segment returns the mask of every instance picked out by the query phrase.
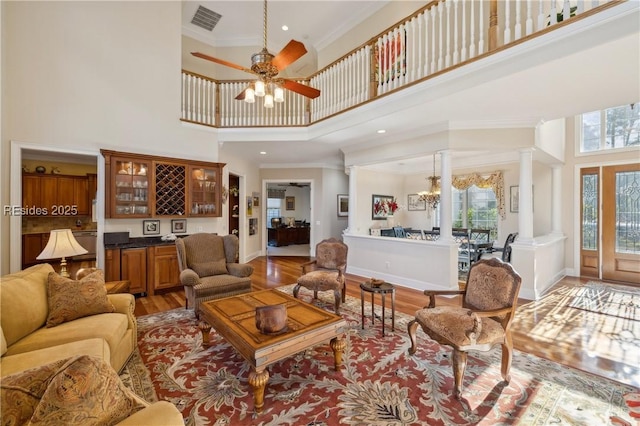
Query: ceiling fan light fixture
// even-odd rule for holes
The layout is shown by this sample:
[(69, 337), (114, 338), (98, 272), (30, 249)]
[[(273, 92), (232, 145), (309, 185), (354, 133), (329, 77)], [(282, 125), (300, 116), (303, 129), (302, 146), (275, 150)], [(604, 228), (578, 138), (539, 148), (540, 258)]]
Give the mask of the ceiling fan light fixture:
[(255, 102), (255, 93), (253, 88), (247, 88), (245, 92), (245, 96), (244, 99), (246, 103), (250, 103), (250, 104)]
[(264, 96), (264, 107), (267, 108), (273, 108), (274, 106), (274, 98), (272, 94), (269, 93)]
[(255, 82), (255, 92), (254, 90), (255, 96), (261, 97), (265, 96), (265, 84), (263, 81), (259, 80)]
[(274, 101), (277, 102), (284, 102), (284, 91), (282, 87), (276, 86), (274, 90)]

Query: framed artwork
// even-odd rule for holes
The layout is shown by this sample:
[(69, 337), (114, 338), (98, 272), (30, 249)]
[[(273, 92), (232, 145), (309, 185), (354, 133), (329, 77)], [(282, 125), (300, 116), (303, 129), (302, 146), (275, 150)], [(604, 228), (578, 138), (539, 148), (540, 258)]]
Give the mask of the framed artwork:
[[(518, 213), (519, 211), (519, 186), (515, 185), (517, 186), (510, 186), (510, 212), (514, 213)], [(532, 211), (533, 209), (533, 191), (534, 189), (532, 185), (532, 187)]]
[(250, 218), (249, 221), (249, 235), (255, 235), (257, 231), (258, 221), (258, 219), (256, 218)]
[(372, 220), (384, 220), (388, 217), (388, 213), (387, 204), (393, 201), (394, 197), (386, 195), (378, 195), (374, 194), (372, 197)]
[(421, 200), (419, 194), (408, 194), (408, 201), (407, 206), (408, 206), (407, 210), (410, 211), (422, 211), (426, 210), (426, 200)]
[(519, 186), (510, 186), (510, 212), (515, 213), (519, 212)]
[(253, 197), (251, 196), (247, 196), (247, 216), (252, 216), (253, 201)]
[(172, 219), (171, 222), (171, 233), (177, 234), (186, 233), (186, 219)]
[(291, 196), (286, 196), (285, 199), (286, 210), (295, 210), (295, 197)]
[(143, 235), (156, 235), (160, 234), (160, 220), (143, 220)]
[(260, 203), (260, 196), (259, 192), (254, 192), (252, 193), (253, 201), (253, 206), (255, 207), (259, 207)]
[(338, 194), (337, 197), (337, 216), (340, 217), (344, 217), (348, 216), (349, 206), (349, 199), (347, 194)]

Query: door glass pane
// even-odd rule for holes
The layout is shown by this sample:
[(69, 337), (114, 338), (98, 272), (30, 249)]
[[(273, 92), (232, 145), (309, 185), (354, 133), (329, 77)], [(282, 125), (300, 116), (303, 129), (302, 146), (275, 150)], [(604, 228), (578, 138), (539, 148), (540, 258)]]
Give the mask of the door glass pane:
[(618, 253), (627, 253), (640, 254), (640, 172), (634, 171), (628, 172), (620, 172), (616, 174), (616, 247), (615, 251)]
[(584, 175), (582, 185), (583, 190), (582, 199), (583, 208), (582, 215), (582, 234), (583, 240), (582, 245), (582, 249), (593, 250), (598, 250), (597, 230), (598, 224), (598, 174)]

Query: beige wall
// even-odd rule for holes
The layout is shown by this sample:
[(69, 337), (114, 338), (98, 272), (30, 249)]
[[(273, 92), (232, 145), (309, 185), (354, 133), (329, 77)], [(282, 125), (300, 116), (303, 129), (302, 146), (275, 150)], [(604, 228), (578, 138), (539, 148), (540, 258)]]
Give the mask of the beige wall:
[[(12, 140), (39, 145), (97, 153), (100, 148), (212, 161), (218, 161), (218, 148), (215, 131), (180, 124), (181, 6), (179, 2), (2, 2), (2, 155), (0, 169), (2, 205), (9, 205), (9, 188), (19, 182), (10, 182), (9, 147)], [(2, 254), (1, 273), (8, 272), (9, 218), (3, 215), (1, 228)], [(111, 230), (127, 228), (141, 229), (141, 223), (112, 222)], [(210, 221), (202, 224), (206, 229), (217, 230), (217, 224)]]
[(405, 18), (429, 2), (420, 0), (408, 1), (397, 0), (390, 2), (364, 22), (354, 27), (338, 40), (318, 52), (318, 68), (320, 69), (328, 65), (341, 57), (353, 49), (365, 43), (374, 36), (387, 29), (401, 20)]

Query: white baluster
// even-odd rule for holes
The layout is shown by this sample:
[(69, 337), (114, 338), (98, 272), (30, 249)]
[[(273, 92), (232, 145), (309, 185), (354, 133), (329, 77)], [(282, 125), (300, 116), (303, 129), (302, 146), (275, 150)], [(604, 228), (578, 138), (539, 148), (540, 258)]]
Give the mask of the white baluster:
[(576, 5), (576, 9), (575, 14), (577, 16), (581, 14), (585, 11), (585, 1), (583, 0), (578, 0)]
[(432, 74), (436, 72), (436, 65), (437, 51), (435, 46), (436, 38), (436, 31), (435, 29), (436, 25), (435, 18), (437, 7), (436, 5), (430, 9), (431, 15), (431, 34), (432, 32), (431, 41), (431, 68), (430, 73)]
[(511, 42), (511, 33), (510, 12), (510, 0), (508, 0), (504, 2), (505, 6), (505, 13), (504, 20), (505, 24), (504, 35), (504, 40), (503, 45), (505, 45)]
[(445, 68), (451, 67), (451, 54), (452, 50), (451, 41), (451, 6), (452, 0), (445, 1), (446, 10), (444, 26), (444, 31), (446, 31), (446, 41)]
[(458, 6), (459, 0), (453, 0), (454, 10), (453, 16), (454, 26), (453, 24), (454, 32), (453, 55), (452, 64), (457, 64), (459, 61), (459, 55), (458, 32)]
[(516, 15), (515, 19), (514, 36), (514, 40), (519, 40), (522, 36), (521, 13), (521, 2), (518, 0), (516, 0)]
[(377, 75), (375, 76), (377, 80), (377, 93), (382, 95), (383, 91), (383, 81), (384, 83), (383, 66), (384, 65), (383, 56), (384, 52), (383, 51), (384, 36), (377, 40), (376, 44), (377, 50), (376, 49), (377, 55), (376, 59), (378, 64), (377, 69)]
[(476, 55), (475, 33), (475, 23), (476, 19), (475, 10), (475, 1), (471, 1), (470, 22), (470, 34), (469, 57), (473, 59)]
[(545, 25), (544, 11), (543, 0), (538, 0), (538, 6), (537, 27), (537, 31), (544, 29)]
[(365, 54), (363, 60), (363, 67), (365, 71), (365, 78), (363, 79), (364, 91), (362, 99), (364, 101), (369, 99), (371, 95), (370, 91), (371, 71), (371, 67), (370, 67), (372, 51), (371, 47), (367, 44), (365, 47)]
[(462, 46), (460, 57), (463, 62), (467, 60), (467, 36), (468, 30), (466, 20), (466, 6), (467, 2), (462, 1), (462, 26), (461, 24), (462, 32), (462, 42), (461, 46)]
[(553, 25), (557, 23), (557, 15), (556, 2), (555, 0), (551, 2), (550, 21), (550, 25)]
[(526, 18), (525, 29), (525, 33), (526, 35), (530, 35), (533, 31), (533, 21), (532, 8), (532, 4), (533, 0), (526, 0), (527, 4)]
[(478, 55), (484, 53), (484, 44), (485, 46), (484, 37), (484, 23), (485, 19), (484, 12), (484, 0), (480, 0), (479, 5), (480, 3), (479, 18), (479, 28), (478, 35), (479, 33), (478, 50)]
[(419, 37), (417, 26), (416, 17), (413, 17), (409, 22), (408, 20), (408, 25), (410, 30), (407, 36), (408, 37), (407, 44), (407, 53), (409, 50), (409, 45), (411, 52), (407, 59), (407, 65), (411, 71), (407, 73), (407, 79), (409, 82), (413, 81), (417, 78), (417, 74), (419, 66), (417, 45)]
[(438, 63), (437, 70), (439, 71), (443, 69), (444, 61), (443, 44), (444, 36), (444, 28), (445, 26), (442, 18), (444, 7), (442, 2), (438, 4), (439, 26), (439, 46)]
[(424, 23), (423, 27), (424, 29), (422, 38), (424, 42), (421, 50), (424, 54), (424, 64), (423, 68), (422, 77), (429, 75), (429, 63), (430, 63), (429, 59), (433, 51), (429, 49), (429, 42), (432, 41), (433, 37), (429, 38), (429, 31), (431, 28), (429, 18), (430, 20), (430, 10), (426, 10), (423, 14), (423, 19)]
[(570, 19), (570, 7), (569, 0), (565, 0), (563, 6), (563, 21)]

